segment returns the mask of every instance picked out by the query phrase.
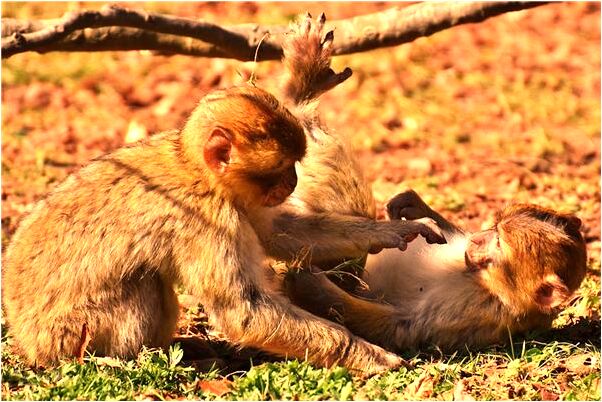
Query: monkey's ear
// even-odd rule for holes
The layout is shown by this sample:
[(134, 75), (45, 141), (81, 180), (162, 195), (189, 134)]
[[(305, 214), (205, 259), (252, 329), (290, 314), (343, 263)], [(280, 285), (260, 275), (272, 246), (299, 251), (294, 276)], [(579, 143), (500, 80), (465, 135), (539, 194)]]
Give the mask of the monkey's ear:
[(543, 283), (540, 284), (535, 294), (536, 302), (542, 311), (547, 311), (557, 307), (566, 301), (570, 293), (567, 287), (556, 274), (549, 274), (544, 279)]
[(224, 172), (230, 161), (230, 157), (232, 146), (231, 138), (230, 135), (220, 128), (214, 128), (205, 144), (203, 152), (205, 161), (211, 170), (219, 174)]

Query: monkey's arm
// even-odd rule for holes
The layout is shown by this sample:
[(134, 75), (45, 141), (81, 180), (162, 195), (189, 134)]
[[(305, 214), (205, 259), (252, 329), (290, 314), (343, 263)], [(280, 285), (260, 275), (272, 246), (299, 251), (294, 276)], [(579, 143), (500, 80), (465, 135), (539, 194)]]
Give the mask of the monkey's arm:
[(426, 217), (434, 220), (441, 229), (445, 232), (452, 234), (456, 233), (460, 234), (464, 234), (463, 230), (447, 220), (438, 213), (429, 207), (414, 190), (408, 190), (393, 197), (387, 204), (387, 213), (389, 218), (393, 220), (404, 218), (411, 220), (421, 219)]
[(197, 242), (186, 242), (184, 247), (175, 251), (174, 258), (179, 262), (182, 282), (196, 294), (200, 296), (210, 316), (210, 321), (226, 334), (230, 340), (244, 346), (256, 347), (278, 355), (306, 359), (323, 366), (342, 365), (359, 374), (369, 375), (400, 366), (404, 362), (399, 357), (361, 339), (341, 326), (315, 316), (293, 305), (273, 288), (267, 275), (270, 271), (262, 262), (265, 256), (248, 224), (235, 229), (237, 240), (234, 244), (219, 240), (225, 234), (215, 233), (215, 249), (209, 250)]
[(386, 221), (375, 221), (368, 218), (343, 215), (332, 213), (317, 213), (309, 215), (286, 212), (281, 212), (272, 220), (269, 233), (263, 233), (263, 242), (270, 256), (288, 261), (293, 260), (305, 253), (311, 258), (312, 263), (319, 264), (326, 261), (340, 260), (363, 257), (368, 253), (375, 253), (385, 248), (398, 248), (404, 251), (408, 243), (420, 235), (426, 238), (427, 242), (443, 244), (445, 239), (437, 226), (430, 219), (417, 221), (404, 221), (400, 220)]

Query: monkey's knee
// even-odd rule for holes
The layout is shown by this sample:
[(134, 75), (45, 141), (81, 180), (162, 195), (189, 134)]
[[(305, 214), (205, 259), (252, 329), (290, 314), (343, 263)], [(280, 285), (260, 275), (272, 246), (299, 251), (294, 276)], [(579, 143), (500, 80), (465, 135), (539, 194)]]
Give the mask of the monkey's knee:
[(79, 329), (75, 326), (68, 323), (59, 321), (48, 325), (41, 324), (31, 325), (25, 324), (18, 327), (12, 327), (9, 333), (11, 335), (13, 344), (13, 351), (23, 358), (24, 362), (31, 366), (35, 366), (50, 367), (59, 364), (62, 359), (68, 359), (77, 357), (80, 351), (81, 339), (81, 326)]

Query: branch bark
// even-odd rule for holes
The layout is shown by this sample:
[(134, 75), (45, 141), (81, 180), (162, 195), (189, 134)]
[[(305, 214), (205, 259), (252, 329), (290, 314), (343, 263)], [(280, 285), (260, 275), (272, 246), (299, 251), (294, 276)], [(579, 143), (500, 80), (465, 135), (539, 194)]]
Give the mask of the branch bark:
[[(183, 54), (207, 57), (233, 58), (245, 61), (253, 60), (257, 46), (264, 38), (257, 56), (259, 61), (279, 59), (282, 55), (282, 34), (288, 31), (287, 26), (263, 26), (252, 24), (223, 27), (203, 21), (126, 9), (109, 4), (98, 11), (85, 11), (68, 13), (61, 19), (30, 21), (2, 19), (2, 59), (27, 51), (45, 52), (56, 51), (153, 50), (168, 54)], [(402, 8), (394, 7), (385, 11), (327, 23), (327, 29), (335, 29), (337, 38), (334, 48), (335, 55), (355, 53), (410, 42), (420, 37), (427, 36), (457, 25), (480, 22), (503, 13), (537, 7), (547, 2), (493, 2), (471, 3), (422, 3)]]

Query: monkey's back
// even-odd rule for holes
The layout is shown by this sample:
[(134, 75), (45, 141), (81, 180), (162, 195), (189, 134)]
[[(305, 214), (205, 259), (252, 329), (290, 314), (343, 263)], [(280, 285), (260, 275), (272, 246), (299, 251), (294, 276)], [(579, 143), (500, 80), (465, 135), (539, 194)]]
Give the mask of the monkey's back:
[[(37, 203), (29, 215), (24, 218), (7, 249), (3, 266), (3, 299), (10, 331), (18, 349), (31, 360), (53, 360), (52, 356), (34, 350), (62, 350), (56, 338), (63, 331), (73, 331), (91, 318), (89, 313), (97, 306), (109, 306), (118, 291), (123, 299), (128, 297), (129, 288), (124, 284), (130, 279), (140, 281), (146, 271), (157, 271), (167, 258), (171, 240), (177, 228), (175, 222), (182, 222), (186, 198), (175, 193), (178, 169), (173, 158), (173, 140), (168, 134), (144, 143), (123, 148), (96, 160), (70, 176), (44, 199)], [(171, 170), (174, 174), (164, 175)]]
[(302, 208), (309, 212), (335, 211), (339, 213), (370, 218), (375, 218), (376, 210), (375, 203), (370, 186), (364, 176), (350, 148), (343, 138), (332, 134), (317, 126), (313, 126), (307, 129), (308, 147), (308, 156), (302, 160), (299, 169), (299, 181), (295, 190), (285, 204), (291, 204)]

